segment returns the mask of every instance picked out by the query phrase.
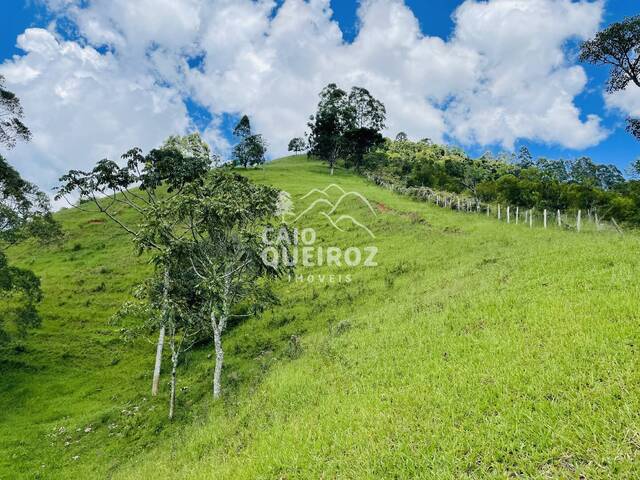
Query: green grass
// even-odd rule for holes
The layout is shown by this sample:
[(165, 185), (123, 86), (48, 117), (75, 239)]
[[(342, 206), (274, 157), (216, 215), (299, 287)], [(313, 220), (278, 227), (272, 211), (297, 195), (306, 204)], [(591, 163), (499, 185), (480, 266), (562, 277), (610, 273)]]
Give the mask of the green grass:
[[(640, 469), (640, 438), (638, 273), (640, 246), (637, 236), (535, 229), (506, 224), (481, 216), (446, 211), (387, 192), (346, 171), (330, 177), (322, 165), (297, 157), (275, 161), (263, 171), (248, 171), (247, 175), (291, 192), (297, 212), (311, 201), (299, 199), (312, 188), (323, 188), (332, 182), (365, 195), (378, 209), (375, 217), (353, 199), (340, 207), (373, 230), (375, 241), (358, 228), (339, 233), (318, 216), (309, 216), (302, 226), (316, 227), (321, 246), (378, 246), (377, 269), (315, 267), (299, 274), (352, 274), (352, 283), (281, 283), (281, 305), (232, 329), (224, 340), (228, 359), (224, 377), (225, 401), (215, 404), (210, 401), (211, 347), (204, 345), (190, 353), (180, 373), (179, 418), (171, 425), (166, 420), (166, 388), (158, 399), (148, 397), (154, 345), (144, 341), (124, 345), (109, 318), (147, 267), (133, 256), (124, 236), (108, 224), (96, 224), (84, 213), (66, 211), (59, 214), (69, 235), (64, 247), (38, 251), (23, 247), (14, 258), (42, 275), (46, 298), (42, 306), (44, 326), (22, 342), (22, 349), (2, 353), (0, 396), (0, 478), (252, 478), (634, 478)], [(301, 348), (292, 348), (291, 335), (299, 336)]]

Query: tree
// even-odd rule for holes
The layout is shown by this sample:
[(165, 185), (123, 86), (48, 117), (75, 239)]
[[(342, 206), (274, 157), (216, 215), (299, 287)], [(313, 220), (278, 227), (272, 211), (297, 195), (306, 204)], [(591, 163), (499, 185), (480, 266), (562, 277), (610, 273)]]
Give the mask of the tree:
[(17, 140), (29, 141), (31, 137), (31, 133), (29, 129), (22, 121), (24, 114), (23, 108), (18, 97), (13, 93), (5, 89), (5, 78), (0, 74), (0, 144), (10, 149), (14, 147)]
[(43, 299), (38, 277), (31, 271), (11, 266), (6, 256), (8, 249), (30, 238), (34, 238), (41, 243), (48, 243), (61, 237), (62, 233), (59, 225), (52, 217), (48, 196), (42, 192), (34, 185), (22, 179), (19, 173), (0, 155), (0, 295), (3, 299), (3, 309), (0, 313), (0, 343), (11, 339), (3, 324), (9, 321), (14, 325), (14, 329), (21, 335), (25, 334), (28, 328), (40, 325), (40, 318), (37, 312), (37, 304)]
[(300, 137), (296, 137), (291, 140), (288, 145), (288, 151), (293, 152), (297, 154), (299, 154), (307, 150), (308, 146), (307, 147), (307, 143), (304, 138)]
[(599, 187), (605, 190), (611, 190), (621, 184), (625, 181), (624, 177), (618, 168), (614, 165), (597, 165), (596, 170), (596, 176), (598, 183)]
[(399, 132), (396, 136), (395, 140), (397, 141), (395, 142), (407, 142), (408, 140), (408, 135), (404, 132)]
[(233, 154), (233, 162), (236, 166), (240, 165), (244, 167), (262, 165), (265, 161), (265, 156), (267, 148), (266, 143), (261, 135), (252, 133), (250, 121), (248, 116), (244, 115), (234, 129), (234, 136), (239, 139), (239, 143), (234, 147)]
[[(580, 57), (581, 61), (599, 65), (609, 65), (611, 70), (606, 89), (610, 93), (625, 90), (631, 82), (640, 88), (640, 16), (633, 16), (621, 22), (614, 23), (599, 33), (592, 39), (583, 43), (581, 47)], [(627, 118), (627, 130), (640, 140), (640, 119)]]
[(570, 180), (574, 183), (593, 186), (599, 184), (597, 174), (598, 168), (589, 157), (581, 157), (569, 162), (569, 170)]
[(360, 87), (353, 87), (349, 95), (348, 101), (350, 109), (353, 111), (353, 124), (344, 134), (344, 141), (346, 145), (346, 155), (349, 163), (358, 169), (362, 167), (364, 155), (383, 144), (384, 138), (381, 133), (385, 129), (386, 113), (385, 106), (378, 100), (373, 97), (368, 90)]
[(367, 89), (359, 87), (353, 87), (349, 94), (348, 102), (353, 111), (354, 118), (353, 121), (355, 129), (369, 129), (380, 133), (385, 128), (386, 116), (386, 109), (383, 103), (373, 97)]
[(343, 158), (358, 168), (362, 166), (364, 155), (383, 143), (384, 139), (380, 132), (385, 128), (386, 110), (383, 104), (372, 96), (368, 90), (360, 87), (353, 87), (349, 94), (332, 83), (323, 89), (320, 95), (320, 100), (316, 114), (312, 116), (308, 125), (311, 131), (309, 138), (310, 153), (328, 163), (332, 175), (338, 158)]
[[(212, 156), (208, 146), (197, 133), (183, 137), (170, 137), (161, 148), (151, 150), (146, 156), (139, 148), (133, 148), (122, 156), (125, 165), (121, 167), (114, 161), (103, 159), (89, 172), (71, 170), (60, 179), (61, 185), (57, 190), (56, 199), (65, 199), (73, 207), (81, 210), (105, 215), (130, 235), (139, 252), (151, 252), (156, 260), (170, 258), (166, 255), (183, 233), (165, 219), (165, 203), (178, 196), (189, 185), (202, 183), (211, 166)], [(152, 386), (152, 394), (157, 395), (166, 327), (167, 311), (160, 315), (160, 326)], [(121, 208), (125, 207), (138, 214), (138, 224), (128, 223)], [(75, 195), (79, 197), (78, 203), (72, 203), (69, 197)], [(163, 295), (169, 295), (166, 288)]]
[(522, 146), (519, 151), (517, 157), (517, 164), (522, 168), (529, 168), (534, 166), (533, 158), (529, 150), (526, 146)]
[[(39, 326), (40, 318), (37, 312), (37, 304), (43, 299), (38, 277), (31, 271), (11, 266), (6, 256), (6, 251), (13, 246), (29, 238), (34, 238), (42, 242), (48, 242), (60, 238), (62, 234), (59, 224), (53, 219), (48, 196), (31, 183), (24, 180), (16, 170), (0, 154), (0, 295), (3, 299), (3, 309), (0, 313), (0, 342), (9, 340), (10, 336), (4, 327), (8, 322), (13, 323), (15, 331), (24, 336), (28, 328)], [(18, 97), (13, 93), (5, 89), (4, 77), (0, 76), (0, 144), (10, 149), (14, 147), (17, 140), (29, 141), (32, 133), (22, 121), (24, 113)]]
[(316, 114), (310, 118), (308, 125), (310, 129), (309, 142), (311, 155), (319, 158), (329, 164), (331, 175), (333, 175), (336, 163), (344, 149), (343, 135), (353, 125), (355, 113), (349, 104), (349, 99), (347, 93), (332, 82), (322, 90)]
[(536, 161), (536, 166), (541, 173), (543, 180), (554, 180), (562, 183), (567, 182), (569, 177), (568, 175), (566, 163), (562, 160), (552, 160), (542, 157)]
[[(192, 185), (179, 196), (173, 198), (167, 205), (173, 222), (184, 226), (190, 233), (183, 238), (180, 249), (188, 255), (194, 272), (199, 280), (198, 291), (207, 307), (207, 316), (213, 340), (215, 355), (213, 386), (214, 399), (221, 396), (221, 378), (224, 360), (223, 336), (232, 320), (244, 318), (235, 314), (240, 304), (247, 305), (255, 311), (273, 299), (267, 280), (282, 275), (286, 266), (279, 264), (274, 266), (263, 261), (262, 254), (266, 246), (263, 240), (263, 231), (270, 226), (279, 212), (280, 192), (270, 187), (254, 184), (244, 177), (221, 170), (214, 170), (204, 185)], [(275, 247), (289, 248), (285, 244), (275, 239)]]

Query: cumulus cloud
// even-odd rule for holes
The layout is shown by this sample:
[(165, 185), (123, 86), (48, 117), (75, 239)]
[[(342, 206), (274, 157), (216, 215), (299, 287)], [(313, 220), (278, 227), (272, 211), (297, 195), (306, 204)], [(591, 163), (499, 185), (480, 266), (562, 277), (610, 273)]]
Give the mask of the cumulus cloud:
[(616, 92), (608, 95), (605, 98), (607, 106), (612, 109), (616, 109), (628, 116), (635, 118), (640, 118), (640, 89), (632, 83), (625, 90)]
[(33, 140), (27, 144), (22, 144), (9, 154), (11, 162), (17, 165), (22, 173), (48, 190), (55, 186), (58, 176), (73, 168), (86, 168), (105, 157), (116, 158), (133, 146), (145, 148), (156, 146), (169, 134), (186, 130), (189, 122), (185, 106), (175, 89), (159, 87), (152, 76), (129, 71), (110, 53), (102, 54), (89, 46), (82, 46), (75, 42), (60, 41), (48, 30), (33, 28), (18, 36), (17, 45), (25, 53), (0, 65), (0, 73), (6, 77), (8, 85), (21, 99), (25, 112), (27, 123), (33, 131)]
[[(204, 135), (222, 150), (229, 148), (220, 128), (222, 115), (246, 113), (270, 143), (273, 155), (284, 154), (289, 138), (302, 134), (308, 117), (315, 110), (318, 92), (330, 81), (347, 88), (357, 85), (366, 87), (387, 105), (389, 134), (403, 130), (414, 138), (451, 139), (469, 144), (512, 146), (520, 138), (579, 149), (599, 143), (607, 134), (596, 115), (580, 111), (574, 100), (586, 87), (586, 74), (567, 51), (568, 41), (590, 37), (600, 26), (604, 7), (602, 0), (466, 0), (454, 13), (454, 31), (448, 40), (424, 35), (412, 10), (401, 0), (362, 0), (358, 10), (358, 32), (352, 43), (345, 42), (338, 24), (333, 20), (329, 0), (285, 0), (280, 6), (273, 0), (49, 0), (50, 8), (77, 25), (81, 38), (74, 42), (56, 40), (50, 33), (38, 30), (38, 36), (49, 36), (30, 49), (29, 44), (35, 32), (26, 31), (21, 41), (26, 54), (5, 63), (0, 69), (24, 100), (37, 143), (53, 137), (76, 147), (45, 153), (45, 149), (36, 150), (52, 170), (60, 169), (62, 158), (77, 165), (94, 161), (96, 149), (117, 148), (124, 141), (135, 144), (158, 142), (168, 131), (186, 128), (188, 120), (179, 96), (190, 97), (208, 109), (214, 119)], [(81, 128), (83, 142), (51, 120), (58, 117), (96, 125), (96, 129)], [(56, 100), (51, 114), (44, 98)], [(93, 49), (107, 45), (107, 54)]]

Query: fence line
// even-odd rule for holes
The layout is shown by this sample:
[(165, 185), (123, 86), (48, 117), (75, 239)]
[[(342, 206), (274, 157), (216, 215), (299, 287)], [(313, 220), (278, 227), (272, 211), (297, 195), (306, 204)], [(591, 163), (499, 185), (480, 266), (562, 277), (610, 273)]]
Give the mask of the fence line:
[[(461, 212), (480, 214), (484, 212), (487, 217), (496, 217), (499, 222), (503, 220), (503, 210), (506, 215), (506, 223), (511, 225), (513, 206), (508, 204), (505, 211), (500, 203), (495, 204), (495, 209), (491, 204), (481, 202), (477, 199), (471, 197), (439, 191), (426, 187), (405, 187), (389, 181), (381, 176), (369, 173), (365, 177), (375, 184), (388, 190), (425, 202), (431, 203), (439, 207)], [(575, 216), (558, 209), (555, 214), (556, 226), (563, 229), (572, 229), (578, 232), (585, 231), (585, 220), (581, 209), (577, 210)], [(596, 211), (588, 210), (586, 219), (593, 224), (595, 231), (603, 231), (609, 224), (600, 217)], [(524, 224), (532, 228), (538, 224), (534, 220), (534, 209), (525, 209)], [(553, 213), (543, 208), (541, 224), (545, 230), (549, 228), (549, 218), (553, 217)], [(611, 219), (610, 228), (623, 235), (623, 230), (613, 217)], [(515, 224), (520, 225), (520, 206), (515, 206)], [(575, 219), (575, 224), (570, 219)]]

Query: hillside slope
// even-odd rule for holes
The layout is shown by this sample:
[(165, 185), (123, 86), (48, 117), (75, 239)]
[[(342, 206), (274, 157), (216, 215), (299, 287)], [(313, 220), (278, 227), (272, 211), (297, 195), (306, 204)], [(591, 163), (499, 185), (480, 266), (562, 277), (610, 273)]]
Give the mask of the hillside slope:
[[(315, 228), (322, 247), (378, 247), (377, 268), (318, 267), (298, 269), (305, 281), (284, 281), (280, 287), (281, 305), (231, 330), (225, 341), (229, 361), (225, 372), (226, 400), (217, 405), (209, 402), (210, 346), (203, 345), (189, 355), (180, 381), (179, 420), (170, 427), (165, 420), (166, 391), (159, 399), (148, 399), (153, 344), (123, 345), (108, 319), (146, 268), (115, 229), (77, 212), (60, 213), (70, 237), (64, 247), (35, 255), (25, 247), (15, 257), (44, 277), (43, 328), (25, 341), (19, 351), (2, 353), (0, 448), (8, 453), (0, 463), (0, 478), (322, 478), (485, 478), (489, 477), (572, 478), (631, 477), (640, 467), (640, 410), (638, 360), (639, 243), (637, 237), (536, 229), (504, 224), (485, 217), (446, 211), (391, 194), (346, 171), (330, 178), (322, 165), (296, 156), (271, 163), (265, 170), (246, 172), (254, 179), (291, 192), (296, 214), (324, 195), (307, 192), (334, 184), (363, 195), (375, 209), (375, 215), (358, 196), (347, 197), (330, 217), (345, 231), (336, 230), (316, 208), (298, 222), (300, 228)], [(347, 213), (375, 234), (340, 220)], [(323, 282), (319, 276), (332, 274), (336, 283)], [(335, 204), (336, 188), (326, 191)]]

